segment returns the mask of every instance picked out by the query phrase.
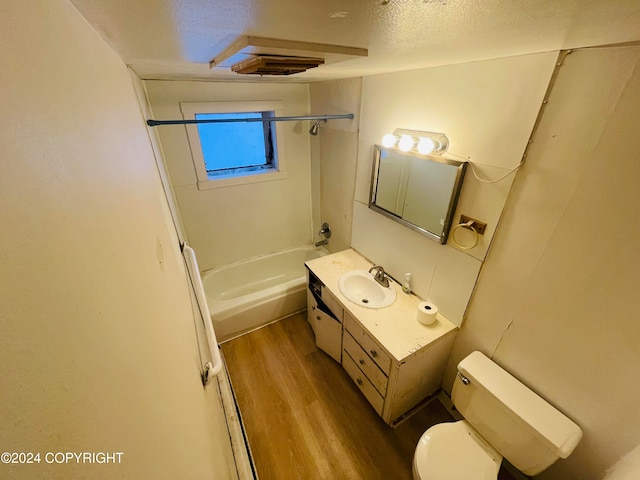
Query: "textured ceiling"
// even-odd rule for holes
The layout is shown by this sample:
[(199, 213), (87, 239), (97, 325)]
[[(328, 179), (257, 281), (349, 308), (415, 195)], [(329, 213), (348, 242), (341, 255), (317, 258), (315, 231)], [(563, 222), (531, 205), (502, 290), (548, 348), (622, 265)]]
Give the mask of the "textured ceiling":
[(407, 0), (159, 0), (71, 0), (78, 10), (123, 59), (143, 78), (179, 78), (257, 80), (230, 72), (228, 68), (209, 68), (209, 61), (240, 36), (247, 35), (368, 48), (369, 56), (325, 65), (285, 78), (279, 77), (278, 81), (310, 81), (358, 76), (570, 48), (636, 41), (640, 41), (640, 0)]

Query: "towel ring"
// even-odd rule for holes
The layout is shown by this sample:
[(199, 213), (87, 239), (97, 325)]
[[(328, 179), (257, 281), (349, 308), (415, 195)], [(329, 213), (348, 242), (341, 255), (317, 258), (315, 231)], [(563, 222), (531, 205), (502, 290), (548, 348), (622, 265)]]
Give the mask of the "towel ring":
[[(465, 223), (461, 223), (455, 226), (451, 232), (451, 239), (460, 249), (467, 250), (474, 248), (478, 243), (479, 239), (479, 235), (477, 230), (473, 226), (475, 221), (470, 221)], [(470, 230), (474, 233), (474, 240), (472, 244), (468, 246), (465, 246), (459, 243), (455, 237), (456, 231), (461, 227)]]

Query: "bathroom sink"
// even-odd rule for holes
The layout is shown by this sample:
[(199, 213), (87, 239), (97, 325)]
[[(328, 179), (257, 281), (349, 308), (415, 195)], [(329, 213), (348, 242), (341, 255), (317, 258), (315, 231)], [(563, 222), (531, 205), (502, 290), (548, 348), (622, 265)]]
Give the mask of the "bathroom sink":
[(354, 270), (346, 273), (339, 279), (339, 288), (342, 294), (346, 296), (348, 300), (358, 305), (369, 308), (382, 308), (390, 305), (396, 300), (396, 291), (391, 287), (383, 287), (373, 278), (373, 274), (359, 270)]

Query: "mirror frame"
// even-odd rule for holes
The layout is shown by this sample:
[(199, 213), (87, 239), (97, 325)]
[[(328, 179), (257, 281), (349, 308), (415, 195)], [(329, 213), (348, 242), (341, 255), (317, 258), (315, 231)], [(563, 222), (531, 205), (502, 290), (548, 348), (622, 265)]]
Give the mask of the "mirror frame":
[[(424, 155), (414, 152), (403, 152), (393, 148), (386, 148), (379, 145), (374, 145), (374, 150), (370, 192), (369, 201), (369, 208), (425, 236), (442, 244), (446, 244), (450, 231), (453, 218), (461, 191), (462, 183), (467, 166), (467, 162), (436, 156), (428, 155)], [(457, 167), (456, 175), (442, 232), (440, 235), (410, 222), (395, 214), (380, 207), (375, 204), (381, 155), (382, 150), (394, 153), (453, 166)]]

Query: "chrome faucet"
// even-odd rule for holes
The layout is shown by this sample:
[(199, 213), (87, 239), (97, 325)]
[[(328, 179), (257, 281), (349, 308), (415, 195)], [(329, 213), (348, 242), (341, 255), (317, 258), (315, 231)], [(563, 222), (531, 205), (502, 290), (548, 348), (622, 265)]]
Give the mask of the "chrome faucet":
[(326, 222), (322, 224), (322, 228), (319, 230), (318, 235), (321, 237), (330, 238), (331, 236), (331, 230), (329, 225)]
[(374, 266), (369, 269), (369, 273), (370, 273), (375, 270), (374, 278), (378, 283), (384, 287), (389, 287), (389, 279), (388, 275), (384, 271), (383, 267), (378, 265), (379, 266)]
[(331, 230), (329, 225), (326, 222), (322, 224), (322, 228), (319, 230), (318, 234), (321, 238), (326, 237), (313, 245), (318, 246), (326, 245), (328, 244), (328, 240), (331, 236)]

